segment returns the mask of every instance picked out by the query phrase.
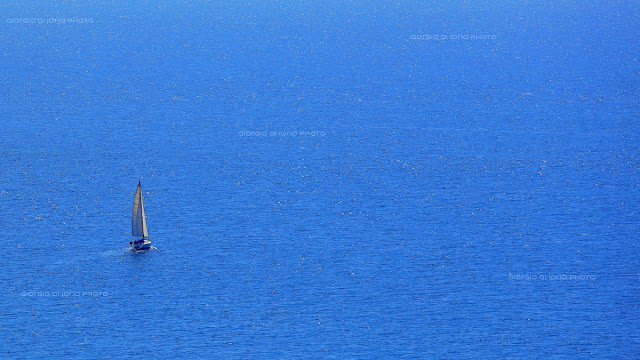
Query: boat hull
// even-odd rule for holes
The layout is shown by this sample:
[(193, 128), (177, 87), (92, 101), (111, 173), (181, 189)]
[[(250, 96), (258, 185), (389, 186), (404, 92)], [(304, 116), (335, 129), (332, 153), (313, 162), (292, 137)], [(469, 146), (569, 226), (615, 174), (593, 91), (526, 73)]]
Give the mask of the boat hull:
[(138, 250), (147, 250), (151, 248), (151, 241), (147, 240), (137, 240), (133, 242), (132, 241), (131, 245), (133, 249)]

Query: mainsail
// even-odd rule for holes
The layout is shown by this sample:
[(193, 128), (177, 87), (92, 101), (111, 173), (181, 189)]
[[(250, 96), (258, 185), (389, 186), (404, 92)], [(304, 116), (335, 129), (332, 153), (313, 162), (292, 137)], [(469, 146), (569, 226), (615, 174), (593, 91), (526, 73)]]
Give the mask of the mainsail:
[(132, 213), (132, 236), (141, 236), (145, 239), (149, 237), (147, 227), (144, 208), (142, 195), (140, 181), (139, 183), (135, 195)]

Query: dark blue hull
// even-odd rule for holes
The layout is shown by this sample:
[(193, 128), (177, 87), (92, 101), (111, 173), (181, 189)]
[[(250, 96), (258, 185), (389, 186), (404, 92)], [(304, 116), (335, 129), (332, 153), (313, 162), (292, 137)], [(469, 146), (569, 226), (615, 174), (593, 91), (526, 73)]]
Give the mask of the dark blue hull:
[(147, 240), (138, 240), (131, 243), (132, 248), (136, 250), (147, 250), (151, 248), (151, 241)]

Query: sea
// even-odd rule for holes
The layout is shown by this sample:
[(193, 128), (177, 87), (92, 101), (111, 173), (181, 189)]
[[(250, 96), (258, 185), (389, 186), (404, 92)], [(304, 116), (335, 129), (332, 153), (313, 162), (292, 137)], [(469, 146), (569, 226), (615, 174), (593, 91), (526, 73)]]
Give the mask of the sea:
[[(55, 0), (29, 2), (5, 0), (0, 7), (0, 359), (639, 359), (640, 351), (640, 4), (634, 1), (497, 1), (275, 0), (271, 1)], [(130, 250), (133, 195), (140, 180), (152, 250), (139, 252)]]

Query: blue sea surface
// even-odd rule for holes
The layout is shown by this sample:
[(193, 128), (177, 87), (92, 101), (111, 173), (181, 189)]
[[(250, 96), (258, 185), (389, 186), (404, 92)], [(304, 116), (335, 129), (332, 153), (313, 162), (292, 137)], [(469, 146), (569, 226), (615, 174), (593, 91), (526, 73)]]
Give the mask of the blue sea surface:
[[(122, 1), (35, 1), (0, 3), (0, 264), (0, 359), (136, 358), (247, 359), (633, 359), (640, 355), (640, 5), (632, 1), (405, 2), (373, 1)], [(129, 249), (133, 196), (139, 179), (142, 184), (148, 228), (155, 250), (135, 253)]]

